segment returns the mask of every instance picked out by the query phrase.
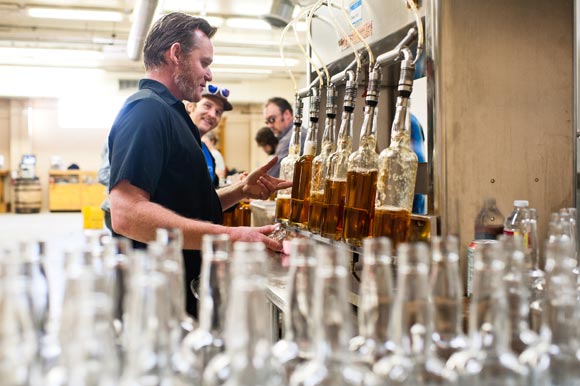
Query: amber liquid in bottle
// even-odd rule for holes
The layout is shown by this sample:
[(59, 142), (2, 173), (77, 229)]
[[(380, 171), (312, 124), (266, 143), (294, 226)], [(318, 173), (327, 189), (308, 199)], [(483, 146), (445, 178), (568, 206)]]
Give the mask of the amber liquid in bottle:
[(234, 220), (236, 226), (251, 226), (251, 208), (249, 202), (241, 201), (236, 207), (234, 214)]
[(320, 233), (320, 229), (321, 217), (323, 212), (324, 198), (324, 193), (314, 192), (310, 195), (309, 209), (308, 222), (308, 227), (309, 231), (316, 234)]
[(391, 235), (389, 236), (395, 248), (400, 243), (409, 241), (411, 229), (411, 213), (407, 210), (402, 208), (385, 206), (387, 207), (376, 208), (374, 213), (373, 224), (373, 235)]
[(290, 210), (290, 201), (291, 195), (284, 195), (278, 194), (276, 200), (275, 218), (279, 221), (283, 222), (287, 222), (289, 220)]
[(347, 191), (344, 216), (344, 222), (343, 237), (346, 242), (352, 245), (358, 246), (362, 246), (362, 240), (370, 235), (371, 227), (371, 223), (373, 219), (374, 205), (376, 193), (376, 185), (378, 174), (377, 170), (363, 171), (365, 172), (349, 171), (347, 174)]
[(296, 226), (302, 228), (306, 228), (308, 221), (310, 187), (313, 155), (303, 155), (295, 164), (293, 183), (292, 190), (292, 195), (290, 205), (290, 217), (289, 221), (290, 225)]
[(324, 192), (324, 202), (322, 215), (323, 219), (320, 231), (321, 236), (336, 240), (341, 240), (343, 229), (343, 219), (345, 202), (346, 188), (346, 180), (335, 180), (327, 179)]

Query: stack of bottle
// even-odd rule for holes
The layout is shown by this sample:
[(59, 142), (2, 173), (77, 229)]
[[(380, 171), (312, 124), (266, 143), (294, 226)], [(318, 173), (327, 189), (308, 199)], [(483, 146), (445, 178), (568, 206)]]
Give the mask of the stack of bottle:
[[(146, 251), (132, 250), (125, 240), (88, 236), (82, 249), (65, 253), (63, 304), (49, 303), (49, 282), (44, 274), (45, 258), (37, 244), (24, 243), (19, 250), (5, 252), (0, 261), (0, 374), (5, 385), (209, 385), (521, 385), (564, 386), (580, 384), (580, 306), (577, 267), (576, 212), (566, 208), (552, 215), (544, 251), (539, 251), (535, 210), (527, 207), (515, 233), (505, 234), (473, 251), (473, 290), (468, 307), (464, 309), (457, 238), (434, 237), (431, 244), (400, 242), (395, 249), (386, 237), (364, 239), (361, 260), (363, 265), (356, 316), (350, 303), (350, 250), (338, 244), (329, 245), (295, 237), (291, 242), (285, 300), (283, 338), (275, 343), (268, 306), (269, 257), (262, 243), (231, 243), (226, 235), (204, 236), (202, 274), (199, 286), (199, 323), (194, 323), (184, 312), (183, 275), (180, 231), (161, 229)], [(50, 307), (62, 309), (55, 319)], [(545, 264), (541, 267), (538, 256), (543, 255)]]

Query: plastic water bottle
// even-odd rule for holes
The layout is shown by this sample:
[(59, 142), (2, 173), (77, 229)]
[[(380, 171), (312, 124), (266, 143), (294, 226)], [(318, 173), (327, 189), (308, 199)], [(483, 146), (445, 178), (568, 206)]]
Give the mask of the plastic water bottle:
[[(508, 236), (522, 235), (522, 237), (526, 238), (522, 234), (521, 226), (522, 222), (525, 217), (525, 212), (529, 205), (528, 200), (516, 200), (513, 202), (514, 208), (511, 213), (507, 218), (504, 224), (504, 228), (503, 233)], [(524, 240), (524, 246), (527, 246), (527, 242), (528, 241)]]

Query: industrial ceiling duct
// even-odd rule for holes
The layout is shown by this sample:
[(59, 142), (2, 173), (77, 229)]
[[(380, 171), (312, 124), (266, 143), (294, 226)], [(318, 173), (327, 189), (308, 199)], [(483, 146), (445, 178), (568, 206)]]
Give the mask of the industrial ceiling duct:
[(280, 28), (284, 27), (291, 21), (295, 6), (288, 0), (272, 0), (271, 8), (269, 13), (265, 15), (262, 15), (262, 19), (263, 19), (267, 22), (274, 27)]
[(132, 17), (133, 21), (129, 35), (127, 45), (127, 54), (130, 59), (136, 61), (140, 59), (147, 34), (151, 25), (158, 4), (158, 0), (137, 0), (134, 8)]

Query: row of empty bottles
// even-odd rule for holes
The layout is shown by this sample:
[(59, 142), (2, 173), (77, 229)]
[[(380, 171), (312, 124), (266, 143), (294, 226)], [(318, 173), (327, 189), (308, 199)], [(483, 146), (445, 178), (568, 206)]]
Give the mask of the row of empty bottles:
[(343, 240), (352, 245), (361, 246), (363, 238), (387, 236), (396, 244), (409, 241), (411, 230), (411, 218), (418, 161), (417, 156), (410, 146), (410, 97), (412, 90), (415, 67), (415, 61), (410, 50), (404, 46), (398, 53), (401, 60), (401, 69), (395, 115), (391, 128), (390, 145), (379, 154), (376, 150), (376, 117), (381, 79), (381, 71), (378, 65), (369, 69), (364, 111), (364, 119), (360, 133), (359, 149), (352, 151), (352, 125), (357, 89), (358, 73), (347, 71), (342, 118), (338, 135), (335, 134), (337, 108), (335, 86), (330, 82), (326, 87), (326, 118), (320, 154), (316, 155), (322, 86), (310, 88), (309, 124), (303, 152), (300, 154), (300, 130), (302, 123), (302, 100), (297, 96), (295, 108), (296, 116), (288, 156), (281, 161), (281, 178), (294, 181), (292, 188), (279, 191), (276, 200), (276, 219), (321, 235), (333, 240)]
[[(183, 275), (180, 231), (159, 230), (157, 241), (150, 244), (146, 251), (132, 250), (126, 241), (91, 237), (82, 250), (65, 254), (64, 298), (61, 305), (46, 302), (49, 285), (42, 272), (42, 255), (26, 244), (19, 251), (5, 252), (0, 265), (0, 377), (3, 385), (144, 385), (485, 385), (580, 385), (580, 339), (577, 261), (574, 242), (566, 216), (554, 215), (546, 245), (545, 270), (540, 281), (520, 235), (488, 243), (474, 250), (473, 293), (465, 309), (456, 238), (434, 238), (431, 245), (400, 243), (395, 253), (388, 238), (364, 239), (361, 280), (356, 314), (351, 305), (351, 251), (340, 246), (317, 244), (309, 239), (292, 239), (282, 339), (274, 343), (268, 297), (269, 256), (262, 243), (231, 243), (226, 235), (204, 236), (202, 272), (199, 287), (199, 319), (194, 323), (184, 312)], [(55, 325), (46, 330), (48, 306), (63, 308)]]

